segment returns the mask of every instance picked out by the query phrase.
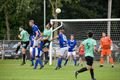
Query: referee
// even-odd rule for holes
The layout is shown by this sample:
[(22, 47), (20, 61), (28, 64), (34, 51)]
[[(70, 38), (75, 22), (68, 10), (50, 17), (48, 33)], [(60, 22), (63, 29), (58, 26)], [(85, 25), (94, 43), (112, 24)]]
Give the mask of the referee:
[(18, 38), (21, 39), (22, 49), (22, 54), (23, 60), (21, 65), (23, 65), (27, 62), (25, 61), (26, 55), (26, 49), (29, 44), (29, 33), (25, 30), (24, 30), (22, 26), (20, 28), (19, 26), (20, 35), (18, 35)]

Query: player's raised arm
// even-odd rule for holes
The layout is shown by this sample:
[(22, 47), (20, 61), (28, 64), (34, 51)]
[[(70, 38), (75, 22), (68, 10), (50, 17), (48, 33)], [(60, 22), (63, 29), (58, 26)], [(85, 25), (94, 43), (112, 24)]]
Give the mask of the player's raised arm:
[[(22, 39), (23, 37), (23, 33), (19, 33), (21, 34), (17, 36), (19, 37), (17, 38)], [(24, 29), (20, 27), (19, 26), (19, 31), (22, 31)]]

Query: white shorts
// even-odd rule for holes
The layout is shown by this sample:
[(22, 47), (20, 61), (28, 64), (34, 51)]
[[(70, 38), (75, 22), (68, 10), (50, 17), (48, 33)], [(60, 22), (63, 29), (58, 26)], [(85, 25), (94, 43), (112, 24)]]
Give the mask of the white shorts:
[(35, 56), (41, 57), (40, 56), (42, 55), (42, 51), (38, 52), (38, 48), (36, 46), (35, 51)]
[(64, 56), (65, 52), (66, 54), (68, 50), (68, 47), (63, 47), (65, 48), (60, 48), (60, 55), (63, 56)]
[(76, 51), (72, 51), (74, 52), (68, 52), (68, 55), (66, 56), (73, 56), (71, 55), (76, 56)]
[(38, 56), (38, 48), (36, 46), (35, 51), (35, 56)]
[(34, 46), (38, 46), (40, 42), (41, 41), (35, 40), (34, 41), (33, 47)]
[(33, 51), (33, 47), (30, 47), (30, 55)]

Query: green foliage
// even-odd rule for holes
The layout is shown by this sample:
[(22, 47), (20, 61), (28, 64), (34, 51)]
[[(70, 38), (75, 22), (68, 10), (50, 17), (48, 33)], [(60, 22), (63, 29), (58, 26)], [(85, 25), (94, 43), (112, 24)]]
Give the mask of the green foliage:
[[(26, 29), (31, 32), (29, 27), (28, 26), (28, 20), (30, 19), (34, 19), (37, 25), (39, 26), (40, 30), (43, 30), (43, 0), (0, 0), (0, 39), (4, 39), (6, 33), (5, 29), (6, 30), (5, 13), (6, 11), (8, 15), (8, 19), (10, 28), (10, 33), (15, 35), (13, 36), (15, 36), (18, 34), (18, 30), (16, 35), (16, 30), (17, 30), (19, 26), (23, 25), (25, 28)], [(60, 18), (64, 19), (67, 18), (71, 19), (73, 18), (75, 19), (80, 18), (78, 19), (84, 18), (88, 19), (89, 18), (107, 18), (107, 11), (108, 7), (107, 5), (108, 1), (106, 0), (46, 0), (47, 14), (47, 15), (46, 19), (48, 23), (51, 18)], [(113, 0), (112, 12), (112, 16), (113, 18), (117, 18), (120, 17), (120, 0)], [(61, 14), (56, 14), (55, 11), (56, 7), (58, 7), (62, 9), (62, 10)], [(17, 39), (15, 38), (10, 38), (13, 39)]]

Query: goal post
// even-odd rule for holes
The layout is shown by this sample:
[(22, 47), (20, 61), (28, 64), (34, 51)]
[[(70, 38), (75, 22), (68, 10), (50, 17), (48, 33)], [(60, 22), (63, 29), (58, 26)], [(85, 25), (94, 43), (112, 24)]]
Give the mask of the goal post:
[[(52, 41), (50, 42), (49, 55), (49, 65), (52, 65)], [(60, 26), (59, 26), (56, 28), (55, 29), (51, 28), (51, 32), (52, 30), (51, 35), (51, 40), (53, 37), (53, 32), (57, 30), (62, 27), (63, 23), (62, 25), (62, 22), (60, 22)], [(53, 24), (52, 20), (50, 23)]]
[[(101, 36), (101, 32), (103, 32), (110, 33), (113, 40), (120, 41), (120, 18), (113, 18), (109, 19), (51, 19), (50, 22), (52, 24), (56, 22), (60, 22), (62, 24), (53, 30), (54, 29), (50, 29), (52, 30), (51, 40), (53, 36), (53, 32), (57, 30), (63, 26), (64, 26), (65, 30), (66, 34), (67, 32), (67, 38), (70, 33), (71, 32), (75, 33), (76, 38), (75, 36), (75, 38), (78, 40), (81, 40), (85, 38), (85, 36), (83, 36), (87, 30), (92, 30), (96, 33), (93, 34), (97, 34), (94, 36), (96, 37), (94, 38), (99, 40)], [(49, 55), (50, 59), (49, 60), (49, 64), (52, 65), (52, 41), (50, 44)], [(110, 27), (111, 30), (108, 30), (108, 22), (111, 22), (111, 27), (110, 25), (111, 29)], [(81, 35), (79, 35), (80, 33)], [(108, 32), (109, 31), (111, 32)]]

